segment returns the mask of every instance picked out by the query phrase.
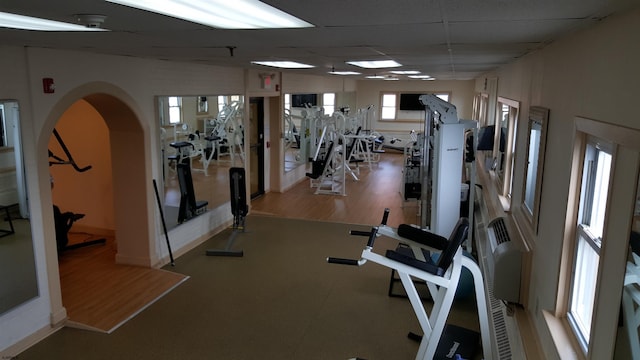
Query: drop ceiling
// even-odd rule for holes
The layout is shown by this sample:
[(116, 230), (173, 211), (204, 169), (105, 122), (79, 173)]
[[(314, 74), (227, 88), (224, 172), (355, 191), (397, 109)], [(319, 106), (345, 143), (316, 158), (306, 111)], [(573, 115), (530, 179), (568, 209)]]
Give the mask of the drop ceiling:
[(54, 48), (192, 63), (249, 68), (261, 68), (249, 62), (256, 60), (289, 60), (314, 65), (312, 69), (287, 71), (330, 76), (328, 71), (360, 71), (363, 75), (349, 75), (360, 79), (367, 75), (389, 75), (385, 69), (365, 70), (344, 63), (353, 60), (394, 60), (404, 65), (401, 70), (416, 70), (440, 80), (468, 80), (509, 63), (574, 31), (594, 25), (604, 17), (639, 6), (636, 0), (388, 0), (324, 0), (320, 1), (268, 0), (264, 2), (311, 23), (316, 27), (297, 29), (236, 30), (217, 29), (173, 18), (98, 0), (1, 0), (0, 11), (9, 12), (68, 22), (77, 22), (75, 14), (105, 14), (104, 32), (37, 32), (0, 28), (0, 44), (5, 45)]

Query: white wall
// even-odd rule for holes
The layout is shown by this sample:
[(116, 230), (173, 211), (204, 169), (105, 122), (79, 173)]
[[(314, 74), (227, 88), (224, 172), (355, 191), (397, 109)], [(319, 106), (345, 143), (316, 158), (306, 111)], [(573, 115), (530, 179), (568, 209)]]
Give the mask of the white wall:
[[(21, 121), (25, 162), (30, 198), (31, 219), (40, 297), (0, 316), (0, 352), (39, 330), (64, 319), (66, 315), (61, 303), (55, 250), (49, 244), (55, 244), (48, 165), (46, 149), (52, 129), (58, 119), (70, 104), (77, 100), (73, 98), (75, 89), (90, 84), (97, 89), (119, 89), (124, 101), (138, 117), (145, 132), (145, 148), (149, 149), (148, 162), (144, 164), (151, 185), (151, 178), (161, 178), (159, 146), (159, 131), (154, 99), (158, 95), (191, 94), (241, 94), (245, 92), (244, 73), (243, 69), (232, 69), (209, 66), (188, 65), (176, 63), (35, 48), (21, 48), (3, 47), (0, 62), (0, 77), (4, 78), (0, 86), (0, 98), (17, 100), (21, 108)], [(224, 208), (211, 210), (207, 216), (179, 227), (171, 233), (174, 253), (230, 219), (230, 211)], [(151, 247), (154, 258), (161, 259), (169, 257), (161, 230), (161, 225), (154, 211), (149, 211), (148, 220), (149, 232), (156, 241)], [(53, 78), (56, 86), (55, 94), (44, 94), (42, 90), (42, 78)], [(146, 195), (149, 209), (157, 209), (150, 185)]]
[[(569, 187), (574, 129), (574, 117), (579, 116), (640, 130), (640, 116), (638, 108), (640, 73), (637, 66), (640, 62), (640, 12), (636, 10), (628, 14), (607, 18), (593, 28), (572, 35), (497, 71), (487, 77), (498, 76), (498, 95), (521, 102), (520, 119), (526, 121), (529, 105), (536, 105), (550, 108), (550, 115), (543, 178), (539, 232), (534, 244), (533, 265), (530, 289), (529, 309), (533, 314), (543, 348), (549, 358), (559, 358), (540, 310), (554, 310), (556, 305), (562, 244)], [(516, 159), (515, 169), (514, 188), (522, 188), (525, 160), (522, 156)], [(526, 122), (519, 122), (518, 139), (526, 139)], [(617, 319), (620, 306), (610, 306), (609, 317)], [(526, 154), (525, 140), (517, 143), (516, 153)], [(521, 194), (514, 193), (513, 204), (522, 200)], [(604, 283), (621, 281), (621, 279), (603, 279)], [(614, 341), (616, 335), (611, 333), (611, 338), (597, 341)], [(627, 246), (625, 241), (610, 246)], [(483, 83), (484, 76), (476, 82)], [(632, 197), (635, 189), (629, 189)], [(623, 212), (619, 216), (631, 216)], [(621, 267), (626, 259), (620, 259)]]

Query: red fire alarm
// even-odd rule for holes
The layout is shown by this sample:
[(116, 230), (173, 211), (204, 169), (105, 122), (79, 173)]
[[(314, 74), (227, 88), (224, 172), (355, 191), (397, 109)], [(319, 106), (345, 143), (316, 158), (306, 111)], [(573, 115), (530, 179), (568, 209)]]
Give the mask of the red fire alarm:
[(55, 87), (54, 80), (51, 78), (44, 78), (42, 79), (43, 85), (43, 92), (46, 93), (54, 93), (55, 91)]

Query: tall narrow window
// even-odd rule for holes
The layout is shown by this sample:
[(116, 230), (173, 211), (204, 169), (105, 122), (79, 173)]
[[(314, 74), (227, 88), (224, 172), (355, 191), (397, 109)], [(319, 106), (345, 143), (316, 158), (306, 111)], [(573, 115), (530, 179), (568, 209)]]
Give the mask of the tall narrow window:
[(523, 195), (522, 212), (533, 233), (537, 233), (537, 227), (539, 215), (540, 197), (542, 182), (542, 171), (544, 163), (544, 156), (546, 144), (546, 132), (549, 114), (549, 109), (532, 105), (529, 109), (529, 118), (528, 125), (529, 129), (528, 136), (528, 143), (525, 181), (523, 191)]
[(334, 113), (335, 109), (335, 93), (324, 93), (323, 96), (323, 105), (324, 113), (330, 115)]
[(498, 98), (498, 109), (495, 130), (496, 128), (497, 150), (495, 154), (495, 170), (501, 184), (501, 195), (510, 200), (511, 196), (512, 187), (514, 162), (515, 158), (516, 130), (518, 120), (519, 106), (519, 102), (504, 98)]
[(170, 124), (175, 124), (180, 123), (182, 122), (181, 99), (180, 97), (169, 97), (168, 99), (169, 113), (169, 120)]
[(568, 315), (569, 321), (582, 345), (585, 352), (589, 342), (597, 283), (597, 278), (600, 260), (600, 251), (603, 241), (604, 227), (612, 159), (612, 146), (598, 139), (591, 138), (587, 143), (585, 148), (580, 197), (576, 229), (576, 245)]
[(397, 94), (386, 94), (382, 94), (381, 109), (381, 119), (386, 120), (394, 120), (396, 116), (396, 100)]

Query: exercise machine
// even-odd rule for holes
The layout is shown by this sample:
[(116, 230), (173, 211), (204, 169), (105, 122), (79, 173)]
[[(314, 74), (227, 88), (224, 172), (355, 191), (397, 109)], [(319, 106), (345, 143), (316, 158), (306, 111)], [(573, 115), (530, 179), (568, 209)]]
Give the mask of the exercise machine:
[(195, 194), (190, 166), (188, 162), (186, 162), (177, 164), (177, 169), (180, 191), (181, 196), (180, 200), (178, 216), (178, 223), (181, 223), (197, 215), (204, 213), (206, 210), (208, 205), (208, 201), (199, 201), (195, 199)]
[[(461, 353), (469, 340), (472, 353), (477, 342), (477, 333), (461, 328), (446, 324), (463, 267), (467, 268), (473, 276), (481, 334), (481, 342), (485, 359), (491, 359), (492, 345), (490, 340), (488, 316), (486, 309), (486, 300), (482, 275), (477, 264), (463, 255), (461, 246), (466, 238), (469, 227), (468, 219), (460, 217), (447, 240), (430, 232), (416, 228), (410, 229), (404, 228), (399, 232), (412, 238), (401, 236), (397, 230), (386, 225), (389, 212), (386, 208), (380, 225), (372, 228), (370, 232), (351, 231), (352, 235), (368, 236), (368, 242), (359, 259), (351, 259), (328, 257), (327, 262), (337, 264), (361, 266), (370, 261), (397, 271), (423, 332), (422, 336), (410, 332), (408, 337), (421, 341), (415, 360), (445, 359), (444, 355), (458, 354), (465, 358), (468, 354)], [(388, 250), (384, 256), (373, 251), (376, 236), (384, 236), (397, 240), (402, 246), (394, 250)], [(427, 313), (415, 285), (413, 278), (424, 281), (434, 302), (431, 312)], [(431, 260), (430, 252), (439, 252), (437, 263)], [(455, 333), (462, 334), (462, 337), (455, 337), (451, 340)]]
[[(84, 218), (84, 214), (69, 212), (62, 212), (57, 205), (53, 205), (57, 249), (59, 254), (65, 251), (98, 244), (106, 244), (106, 238), (90, 240), (74, 244), (69, 244), (68, 234), (74, 223), (80, 219)], [(53, 134), (65, 154), (66, 158), (62, 158), (56, 155), (50, 150), (48, 150), (49, 162), (49, 166), (56, 165), (70, 165), (78, 172), (84, 172), (89, 170), (93, 167), (90, 165), (82, 167), (77, 165), (71, 153), (58, 132), (54, 127)], [(51, 179), (51, 187), (53, 190), (53, 179)]]
[(104, 238), (96, 239), (73, 244), (69, 244), (68, 234), (74, 223), (84, 217), (86, 215), (69, 212), (61, 212), (58, 206), (54, 205), (53, 207), (54, 213), (54, 218), (58, 255), (65, 251), (98, 244), (106, 244), (106, 239)]
[(239, 232), (245, 232), (245, 218), (248, 212), (248, 208), (246, 196), (246, 188), (245, 169), (243, 168), (233, 167), (229, 169), (231, 201), (231, 209), (233, 216), (233, 221), (232, 232), (227, 242), (225, 249), (221, 250), (212, 249), (206, 250), (206, 256), (224, 256), (243, 257), (243, 250), (236, 251), (232, 250), (232, 246)]

